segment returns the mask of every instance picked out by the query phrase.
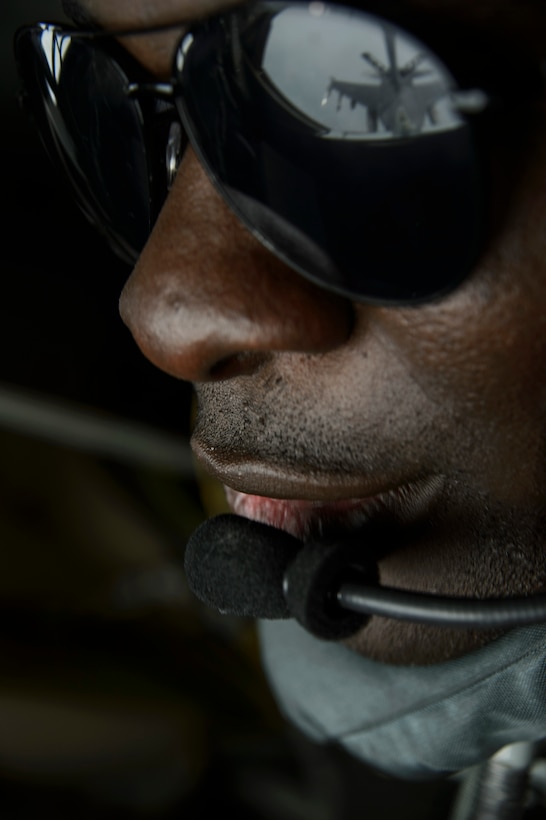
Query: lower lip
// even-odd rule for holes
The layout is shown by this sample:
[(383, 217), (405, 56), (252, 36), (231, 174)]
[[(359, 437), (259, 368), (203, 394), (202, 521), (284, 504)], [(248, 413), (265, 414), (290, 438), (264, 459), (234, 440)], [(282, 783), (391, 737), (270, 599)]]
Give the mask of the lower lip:
[(350, 499), (329, 503), (295, 500), (276, 499), (246, 494), (225, 487), (227, 501), (232, 511), (236, 514), (283, 530), (302, 540), (312, 535), (319, 535), (327, 528), (331, 528), (352, 530), (364, 524), (385, 509), (384, 499), (380, 496), (363, 499)]

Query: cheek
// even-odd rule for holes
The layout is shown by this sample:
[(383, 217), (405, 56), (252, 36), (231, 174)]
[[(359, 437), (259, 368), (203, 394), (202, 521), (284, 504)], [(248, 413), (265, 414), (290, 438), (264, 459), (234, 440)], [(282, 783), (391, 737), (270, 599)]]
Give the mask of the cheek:
[(522, 180), (504, 224), (503, 234), (494, 247), (484, 255), (478, 267), (464, 284), (448, 296), (430, 305), (379, 314), (379, 323), (385, 338), (389, 339), (424, 390), (436, 401), (450, 403), (461, 412), (484, 413), (491, 419), (503, 413), (520, 412), (543, 413), (546, 380), (546, 206), (546, 160), (535, 156), (532, 171)]
[(436, 402), (445, 402), (465, 413), (493, 412), (509, 405), (522, 405), (542, 395), (546, 371), (546, 327), (538, 296), (523, 293), (517, 288), (506, 287), (501, 295), (488, 297), (472, 288), (463, 295), (462, 293), (434, 311), (420, 311), (412, 316), (400, 316), (395, 327), (391, 324), (385, 331), (422, 389)]
[(471, 470), (499, 500), (506, 498), (526, 503), (543, 492), (546, 480), (544, 453), (546, 445), (546, 246), (543, 227), (536, 211), (521, 209), (495, 249), (484, 257), (479, 267), (462, 287), (447, 297), (431, 305), (393, 311), (382, 310), (376, 318), (377, 331), (420, 388), (429, 406), (437, 411), (438, 427), (460, 471)]

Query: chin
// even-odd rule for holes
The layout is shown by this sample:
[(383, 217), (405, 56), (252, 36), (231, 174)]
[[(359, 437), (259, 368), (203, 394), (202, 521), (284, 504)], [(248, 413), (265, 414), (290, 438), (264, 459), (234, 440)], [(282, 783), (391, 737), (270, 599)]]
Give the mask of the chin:
[(351, 650), (364, 657), (381, 662), (399, 666), (416, 665), (426, 666), (446, 662), (467, 654), (497, 639), (504, 633), (500, 631), (457, 630), (426, 626), (419, 624), (397, 622), (389, 619), (373, 617), (365, 629), (343, 642)]

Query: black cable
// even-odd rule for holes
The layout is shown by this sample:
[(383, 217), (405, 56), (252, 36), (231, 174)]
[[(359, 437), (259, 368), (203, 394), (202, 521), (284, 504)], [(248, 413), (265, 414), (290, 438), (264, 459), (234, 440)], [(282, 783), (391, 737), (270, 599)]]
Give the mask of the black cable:
[(348, 583), (342, 585), (337, 593), (337, 601), (342, 608), (365, 614), (380, 616), (444, 627), (485, 629), (508, 628), (538, 623), (546, 621), (546, 595), (537, 595), (529, 597), (484, 599), (450, 598), (383, 587), (365, 586), (360, 584)]

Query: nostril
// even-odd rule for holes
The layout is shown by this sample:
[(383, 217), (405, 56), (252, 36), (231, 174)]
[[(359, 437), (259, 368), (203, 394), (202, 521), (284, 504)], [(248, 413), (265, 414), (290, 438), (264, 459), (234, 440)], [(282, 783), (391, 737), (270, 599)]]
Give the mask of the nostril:
[(252, 352), (246, 351), (233, 354), (225, 357), (215, 362), (209, 369), (209, 380), (214, 381), (219, 381), (243, 375), (249, 375), (258, 371), (270, 357), (270, 354), (262, 352)]

